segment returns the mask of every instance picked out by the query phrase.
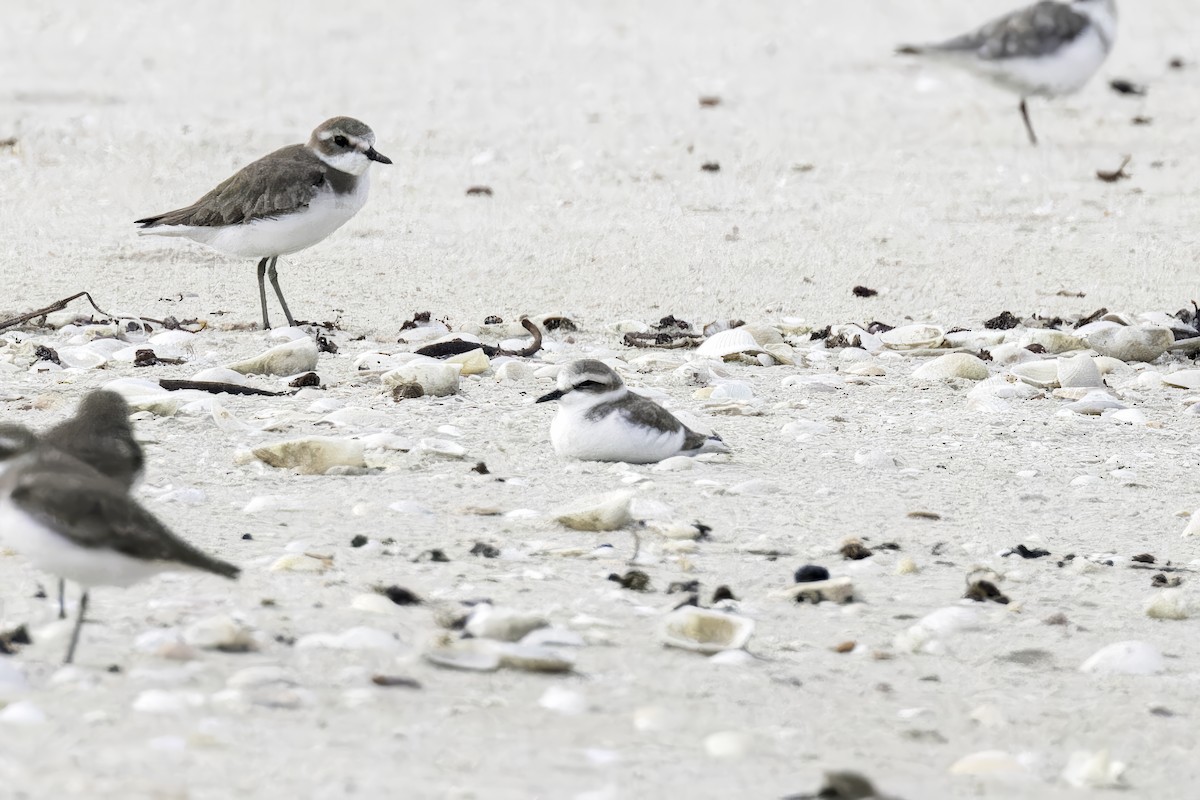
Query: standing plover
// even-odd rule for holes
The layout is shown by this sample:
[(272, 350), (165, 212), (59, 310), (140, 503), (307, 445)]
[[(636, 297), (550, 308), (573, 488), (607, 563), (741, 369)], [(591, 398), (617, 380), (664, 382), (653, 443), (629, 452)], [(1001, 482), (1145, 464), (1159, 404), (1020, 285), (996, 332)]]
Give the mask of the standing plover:
[(551, 443), (560, 456), (584, 460), (636, 463), (653, 463), (675, 455), (695, 455), (712, 452), (730, 452), (728, 448), (717, 434), (707, 435), (689, 429), (668, 411), (650, 399), (630, 391), (617, 373), (601, 361), (584, 358), (568, 364), (559, 372), (557, 389), (537, 399), (538, 403), (559, 399), (560, 407), (551, 425)]
[[(85, 396), (77, 408), (74, 416), (47, 430), (42, 436), (41, 441), (74, 457), (129, 490), (141, 477), (144, 465), (144, 455), (141, 447), (134, 438), (129, 418), (130, 410), (123, 397), (111, 391), (94, 391)], [(65, 617), (65, 581), (59, 578), (58, 593), (60, 619)]]
[(1101, 65), (1112, 48), (1116, 34), (1117, 16), (1115, 0), (1072, 0), (1065, 2), (1043, 0), (997, 19), (969, 33), (936, 44), (900, 46), (898, 53), (930, 56), (969, 70), (1020, 96), (1019, 108), (1032, 145), (1038, 142), (1029, 118), (1026, 101), (1031, 97), (1040, 96), (1049, 98), (1074, 93), (1083, 87)]
[(0, 432), (0, 441), (23, 441), (24, 450), (14, 457), (0, 477), (0, 535), (5, 545), (25, 557), (34, 567), (80, 584), (84, 588), (65, 663), (73, 661), (92, 586), (126, 586), (158, 573), (187, 567), (234, 579), (241, 569), (208, 555), (181, 540), (128, 495), (126, 487), (58, 449), (37, 443), (33, 438)]
[(279, 256), (290, 255), (320, 242), (353, 217), (368, 200), (370, 162), (393, 163), (374, 148), (375, 135), (367, 125), (351, 117), (335, 117), (320, 124), (307, 143), (284, 147), (243, 168), (188, 207), (137, 220), (143, 234), (185, 237), (209, 246), (230, 256), (259, 259), (257, 273), (264, 329), (270, 328), (264, 278), (268, 276), (289, 325), (295, 324), (278, 283), (276, 266)]

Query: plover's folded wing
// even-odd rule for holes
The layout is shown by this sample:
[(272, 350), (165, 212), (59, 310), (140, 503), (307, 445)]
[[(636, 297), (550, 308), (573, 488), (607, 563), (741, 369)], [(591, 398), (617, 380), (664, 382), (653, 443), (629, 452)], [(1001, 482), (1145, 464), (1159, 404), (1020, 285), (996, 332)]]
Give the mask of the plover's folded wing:
[(106, 548), (140, 560), (174, 562), (234, 579), (241, 571), (238, 567), (207, 555), (176, 536), (151, 514), (109, 482), (94, 475), (68, 471), (31, 469), (23, 471), (16, 481), (10, 496), (10, 501), (31, 518), (68, 539), (77, 546), (94, 549)]
[(274, 152), (246, 166), (188, 207), (134, 221), (144, 228), (175, 225), (205, 227), (233, 225), (260, 219), (275, 218), (307, 207), (316, 193), (326, 181), (329, 168), (301, 145), (292, 145)]
[(1012, 58), (1044, 56), (1055, 51), (1065, 43), (1073, 40), (1089, 25), (1089, 18), (1073, 10), (1068, 4), (1044, 0), (1033, 5), (1013, 12), (995, 20), (974, 31), (938, 44), (928, 45), (921, 49), (936, 52), (965, 52), (985, 60), (1000, 60)]

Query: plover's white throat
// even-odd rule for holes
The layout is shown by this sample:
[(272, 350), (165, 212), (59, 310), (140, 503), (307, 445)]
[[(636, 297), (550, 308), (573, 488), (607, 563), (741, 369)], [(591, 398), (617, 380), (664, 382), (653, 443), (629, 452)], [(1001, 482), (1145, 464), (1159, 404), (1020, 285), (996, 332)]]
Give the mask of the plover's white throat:
[(1065, 2), (1042, 1), (992, 21), (974, 31), (940, 43), (897, 48), (899, 53), (930, 56), (967, 69), (1019, 95), (1021, 112), (1031, 143), (1038, 143), (1029, 117), (1026, 102), (1029, 97), (1054, 97), (1073, 93), (1082, 88), (1099, 68), (1111, 50), (1115, 39), (1117, 22), (1116, 0), (1072, 0)]
[(696, 455), (709, 452), (730, 452), (719, 436), (702, 434), (688, 428), (668, 411), (650, 399), (630, 391), (616, 372), (599, 360), (585, 359), (570, 363), (559, 372), (557, 389), (537, 399), (537, 403), (558, 400), (561, 406), (551, 425), (551, 443), (560, 456), (584, 460), (653, 463), (675, 455)]
[(366, 124), (348, 117), (334, 117), (317, 126), (307, 144), (286, 146), (246, 166), (188, 207), (137, 220), (143, 234), (179, 236), (200, 242), (228, 255), (258, 259), (258, 281), (264, 329), (269, 328), (264, 277), (269, 278), (289, 325), (295, 324), (278, 283), (276, 266), (279, 256), (290, 255), (320, 242), (353, 217), (368, 200), (370, 162), (392, 164), (391, 160), (374, 149), (375, 135)]
[(53, 447), (41, 445), (29, 431), (22, 435), (6, 426), (0, 437), (9, 455), (14, 455), (0, 478), (0, 541), (24, 557), (36, 568), (78, 583), (84, 588), (66, 659), (69, 664), (73, 659), (88, 601), (88, 589), (97, 586), (127, 586), (160, 572), (192, 567), (233, 579), (240, 573), (239, 568), (210, 556), (178, 538), (127, 494), (127, 487), (100, 474), (86, 464)]
[[(142, 477), (144, 457), (140, 444), (135, 440), (129, 419), (130, 409), (124, 399), (117, 393), (106, 391), (94, 391), (84, 397), (73, 416), (46, 431), (40, 438), (44, 445), (56, 448), (81, 461), (128, 490)], [(60, 577), (58, 589), (60, 618), (65, 617), (65, 583)]]

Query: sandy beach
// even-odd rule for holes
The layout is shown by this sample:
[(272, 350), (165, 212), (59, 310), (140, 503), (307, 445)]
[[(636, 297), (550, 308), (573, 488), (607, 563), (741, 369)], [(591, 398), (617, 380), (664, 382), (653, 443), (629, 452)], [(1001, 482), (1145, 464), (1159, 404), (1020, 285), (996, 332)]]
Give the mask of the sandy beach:
[[(1085, 395), (1017, 379), (1020, 359), (984, 361), (987, 376), (1031, 392), (982, 397), (973, 378), (919, 379), (912, 372), (953, 348), (944, 338), (914, 354), (867, 337), (852, 349), (811, 337), (829, 325), (918, 324), (975, 331), (963, 352), (1004, 346), (983, 323), (1008, 309), (1024, 324), (1007, 333), (1022, 348), (1054, 316), (1073, 323), (1103, 307), (1126, 328), (1156, 323), (1200, 298), (1196, 129), (1200, 68), (1194, 13), (1181, 0), (1123, 6), (1117, 49), (1080, 95), (1030, 104), (1042, 146), (1029, 146), (1013, 97), (963, 74), (891, 55), (897, 43), (947, 38), (1012, 7), (1010, 2), (830, 3), (209, 3), (180, 12), (144, 1), (8, 8), (0, 97), (0, 207), (0, 319), (85, 291), (117, 319), (201, 320), (170, 341), (108, 325), (20, 326), (0, 331), (0, 419), (43, 429), (68, 416), (84, 393), (113, 383), (138, 401), (140, 380), (179, 379), (254, 356), (299, 334), (260, 332), (254, 267), (183, 241), (137, 236), (132, 220), (188, 204), (239, 167), (342, 113), (367, 121), (393, 165), (372, 167), (371, 201), (344, 229), (278, 265), (296, 319), (337, 323), (315, 367), (323, 386), (273, 398), (191, 394), (143, 404), (132, 420), (147, 452), (146, 478), (133, 494), (181, 536), (245, 569), (238, 583), (192, 573), (168, 574), (127, 589), (95, 589), (77, 665), (60, 665), (70, 627), (56, 619), (52, 579), (0, 547), (0, 633), (25, 624), (34, 642), (0, 658), (0, 796), (22, 798), (750, 798), (816, 793), (826, 770), (854, 769), (892, 798), (1101, 797), (1105, 780), (1063, 778), (1074, 753), (1124, 762), (1124, 797), (1191, 798), (1197, 780), (1195, 702), (1200, 665), (1200, 537), (1180, 537), (1195, 508), (1199, 392), (1172, 376), (1195, 368), (1182, 349), (1152, 361), (1096, 359), (1115, 413), (1071, 409)], [(548, 444), (554, 367), (581, 356), (610, 359), (630, 384), (726, 439), (733, 453), (660, 467), (561, 461)], [(543, 619), (580, 639), (569, 674), (442, 669), (422, 654), (479, 600)], [(450, 395), (394, 401), (381, 375), (443, 329), (400, 327), (421, 311), (490, 344), (517, 337), (519, 317), (567, 316), (579, 329), (550, 331), (532, 359), (495, 359)], [(738, 598), (727, 609), (756, 624), (748, 646), (714, 658), (661, 645), (661, 619), (689, 595), (668, 587), (693, 580), (703, 606), (723, 584)], [(670, 314), (695, 325), (744, 319), (789, 357), (712, 361), (690, 349), (628, 348), (622, 338)], [(247, 456), (252, 448), (311, 435), (366, 442), (363, 468), (306, 476)], [(184, 363), (141, 367), (116, 357), (92, 368), (48, 368), (35, 348), (76, 349), (117, 334)], [(611, 532), (580, 532), (558, 523), (556, 510), (583, 498), (629, 491), (631, 523)], [(801, 604), (779, 597), (805, 563), (853, 580), (856, 602)], [(1162, 655), (1153, 675), (1080, 670), (1101, 647), (1137, 640)], [(235, 627), (247, 653), (206, 648), (198, 631), (218, 618)], [(969, 578), (993, 579), (1010, 603), (964, 601)], [(629, 591), (607, 578), (636, 568), (650, 576), (650, 592)], [(1152, 619), (1145, 611), (1168, 590), (1183, 619)], [(695, 543), (654, 532), (692, 522), (712, 529)], [(875, 549), (869, 559), (845, 560), (839, 549), (852, 537)], [(1145, 97), (1118, 95), (1107, 86), (1117, 76), (1147, 86)], [(388, 585), (416, 593), (420, 606), (379, 601)], [(1098, 181), (1130, 155), (1129, 180)], [(1050, 551), (1039, 559), (1004, 554), (1018, 545)], [(1155, 572), (1183, 580), (1176, 590), (1151, 586)], [(284, 391), (288, 379), (272, 375), (248, 383)], [(412, 678), (420, 687), (380, 685), (372, 678)]]

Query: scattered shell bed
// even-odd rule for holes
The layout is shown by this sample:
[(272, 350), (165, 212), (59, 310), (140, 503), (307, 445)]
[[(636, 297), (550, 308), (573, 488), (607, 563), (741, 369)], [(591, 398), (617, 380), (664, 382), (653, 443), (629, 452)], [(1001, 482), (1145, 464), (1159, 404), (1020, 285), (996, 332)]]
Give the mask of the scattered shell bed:
[[(1016, 780), (1024, 797), (1132, 786), (1169, 762), (1163, 742), (1189, 742), (1200, 616), (1200, 492), (1193, 488), (1200, 415), (1200, 370), (1190, 357), (1191, 321), (1159, 314), (1106, 314), (1077, 327), (1044, 328), (1034, 318), (1009, 329), (814, 324), (792, 318), (708, 325), (688, 346), (625, 347), (622, 335), (653, 331), (644, 321), (550, 326), (551, 314), (533, 318), (547, 333), (534, 358), (463, 353), (442, 361), (415, 354), (417, 348), (462, 337), (520, 350), (529, 340), (521, 325), (418, 322), (385, 341), (325, 330), (321, 349), (311, 329), (149, 331), (132, 319), (85, 325), (65, 311), (42, 328), (0, 331), (0, 406), (4, 418), (42, 429), (70, 413), (85, 390), (109, 387), (129, 399), (149, 467), (136, 496), (179, 533), (246, 569), (232, 588), (198, 575), (171, 574), (128, 590), (96, 589), (79, 665), (58, 666), (70, 625), (56, 620), (49, 579), (0, 550), (1, 635), (23, 624), (33, 641), (0, 658), (0, 784), (28, 779), (21, 754), (52, 724), (136, 741), (173, 758), (203, 748), (237, 748), (251, 732), (302, 745), (301, 731), (319, 721), (329, 737), (361, 749), (418, 747), (432, 757), (413, 767), (416, 782), (504, 758), (497, 752), (454, 752), (456, 724), (496, 741), (535, 724), (563, 742), (550, 771), (656, 768), (671, 753), (692, 773), (755, 768), (760, 786), (779, 796), (796, 791), (796, 755), (816, 764), (849, 752), (889, 797), (1004, 795)], [(718, 428), (733, 452), (643, 466), (557, 461), (547, 441), (553, 407), (534, 405), (566, 361), (598, 357), (686, 421)], [(159, 379), (220, 382), (264, 391), (263, 395), (163, 389)], [(887, 752), (863, 753), (857, 744), (863, 727), (890, 731)], [(577, 797), (608, 784), (602, 773), (574, 783)], [(146, 780), (171, 787), (172, 770), (161, 765)], [(159, 363), (134, 365), (146, 348)], [(836, 724), (852, 705), (855, 724)]]

